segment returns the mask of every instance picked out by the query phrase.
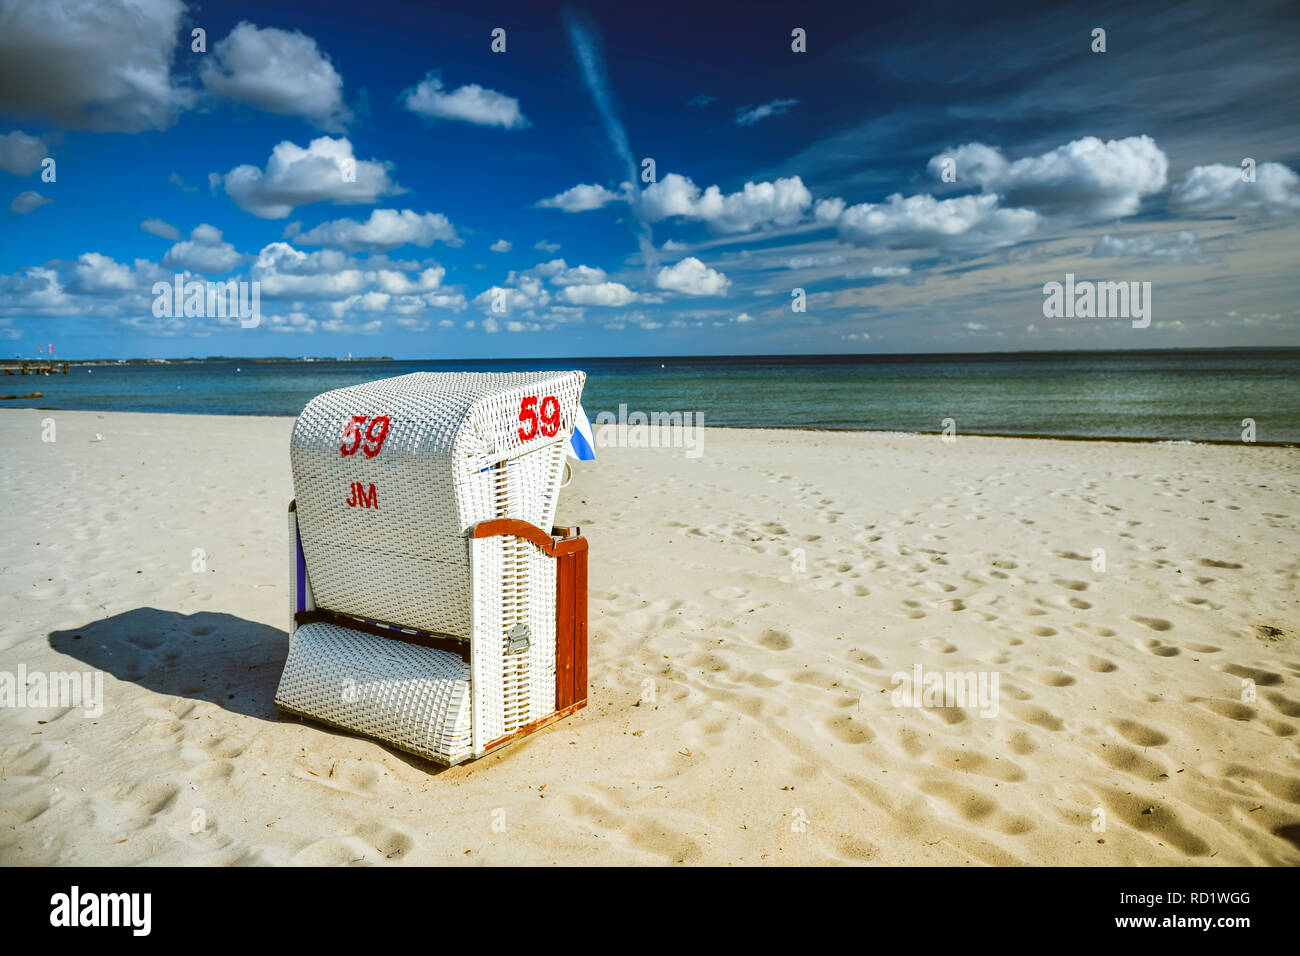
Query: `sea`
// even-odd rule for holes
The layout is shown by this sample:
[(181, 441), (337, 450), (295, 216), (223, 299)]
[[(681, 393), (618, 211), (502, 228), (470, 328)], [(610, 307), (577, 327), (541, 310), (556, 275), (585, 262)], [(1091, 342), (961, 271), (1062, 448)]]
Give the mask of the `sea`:
[(989, 353), (983, 354), (652, 357), (503, 360), (172, 360), (165, 364), (72, 364), (68, 376), (0, 376), (0, 396), (41, 392), (41, 398), (0, 400), (0, 406), (163, 413), (296, 416), (310, 399), (323, 391), (415, 371), (583, 369), (588, 376), (582, 404), (593, 422), (603, 410), (613, 414), (693, 412), (705, 426), (884, 431), (1179, 442), (1241, 442), (1250, 432), (1259, 444), (1300, 444), (1300, 349), (1260, 349)]

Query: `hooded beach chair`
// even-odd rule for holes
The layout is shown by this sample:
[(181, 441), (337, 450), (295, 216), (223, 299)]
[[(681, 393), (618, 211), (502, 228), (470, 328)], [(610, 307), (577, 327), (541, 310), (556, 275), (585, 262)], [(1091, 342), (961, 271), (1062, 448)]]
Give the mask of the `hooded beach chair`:
[(479, 756), (586, 705), (586, 601), (587, 543), (574, 529), (552, 528), (568, 442), (580, 412), (583, 371), (491, 373), (414, 373), (323, 393), (307, 405), (295, 423), (290, 446), (295, 499), (289, 506), (291, 621), (289, 653), (274, 702), (285, 711), (368, 736), (449, 766)]

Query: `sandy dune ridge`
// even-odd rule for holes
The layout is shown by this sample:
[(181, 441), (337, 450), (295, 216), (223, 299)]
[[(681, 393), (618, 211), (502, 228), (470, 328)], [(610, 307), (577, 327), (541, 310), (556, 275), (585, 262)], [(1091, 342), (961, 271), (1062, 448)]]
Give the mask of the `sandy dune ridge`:
[[(0, 707), (0, 862), (14, 864), (682, 863), (1057, 864), (1300, 864), (1300, 449), (1179, 445), (710, 429), (699, 459), (675, 449), (602, 449), (564, 493), (559, 519), (581, 525), (591, 544), (591, 707), (489, 758), (445, 771), (375, 743), (280, 715), (271, 703), (286, 649), (289, 418), (0, 411), (0, 479), (4, 490), (0, 672), (105, 671), (103, 715), (58, 708)], [(897, 707), (894, 674), (997, 674), (997, 716), (969, 707)], [(57, 441), (41, 441), (43, 419), (55, 419)]]

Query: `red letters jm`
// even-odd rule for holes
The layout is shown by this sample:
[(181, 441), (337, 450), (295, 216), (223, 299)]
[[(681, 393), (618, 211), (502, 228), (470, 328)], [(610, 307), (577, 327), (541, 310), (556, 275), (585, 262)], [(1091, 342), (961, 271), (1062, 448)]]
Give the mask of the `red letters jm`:
[(378, 510), (377, 491), (373, 482), (369, 484), (368, 490), (364, 489), (360, 482), (351, 482), (351, 496), (347, 499), (346, 504), (351, 507), (373, 508)]

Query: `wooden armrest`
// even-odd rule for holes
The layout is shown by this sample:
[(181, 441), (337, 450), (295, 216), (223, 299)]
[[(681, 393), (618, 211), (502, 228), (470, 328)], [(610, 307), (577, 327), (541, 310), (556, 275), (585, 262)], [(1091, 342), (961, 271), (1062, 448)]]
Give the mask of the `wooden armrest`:
[[(526, 539), (536, 545), (547, 554), (554, 557), (575, 552), (588, 550), (587, 540), (581, 537), (569, 538), (558, 541), (533, 524), (519, 519), (494, 519), (477, 523), (469, 529), (469, 538), (485, 538), (501, 536), (512, 536)], [(567, 533), (568, 529), (562, 529)]]

